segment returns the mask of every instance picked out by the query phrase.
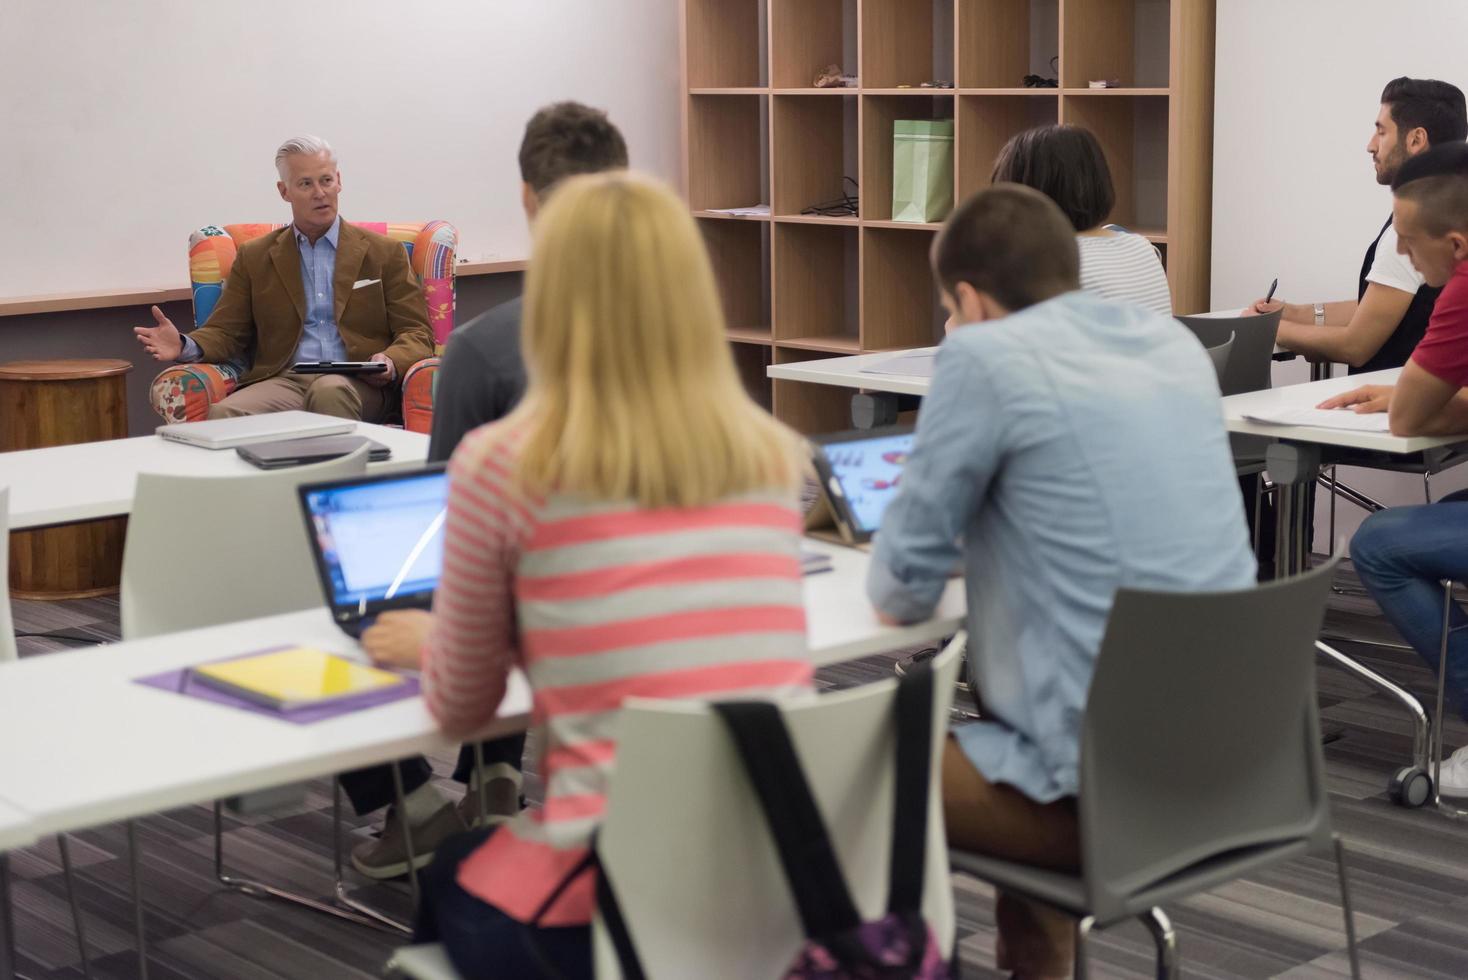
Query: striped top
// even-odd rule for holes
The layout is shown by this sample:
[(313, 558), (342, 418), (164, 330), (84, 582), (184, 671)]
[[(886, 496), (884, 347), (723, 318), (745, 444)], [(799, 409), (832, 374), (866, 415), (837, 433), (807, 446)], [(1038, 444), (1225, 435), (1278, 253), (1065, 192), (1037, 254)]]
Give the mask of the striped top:
[[(499, 829), (459, 867), (458, 882), (468, 891), (518, 920), (528, 921), (581, 859), (603, 812), (615, 758), (617, 715), (625, 697), (777, 697), (811, 688), (799, 554), (800, 519), (793, 492), (749, 494), (700, 508), (647, 510), (628, 503), (593, 502), (563, 495), (534, 499), (517, 488), (513, 475), (520, 440), (511, 423), (494, 423), (471, 432), (452, 456), (443, 571), (434, 602), (435, 624), (424, 653), (423, 678), (427, 706), (448, 734), (468, 734), (490, 723), (504, 694), (509, 669), (522, 666), (533, 691), (532, 728), (545, 788), (543, 809), (525, 811)], [(594, 903), (594, 880), (586, 873), (563, 892), (540, 923), (551, 926), (589, 923)]]
[(1119, 233), (1111, 236), (1076, 236), (1080, 257), (1080, 280), (1082, 289), (1114, 301), (1130, 303), (1167, 316), (1173, 315), (1168, 281), (1157, 250), (1147, 239), (1131, 233)]

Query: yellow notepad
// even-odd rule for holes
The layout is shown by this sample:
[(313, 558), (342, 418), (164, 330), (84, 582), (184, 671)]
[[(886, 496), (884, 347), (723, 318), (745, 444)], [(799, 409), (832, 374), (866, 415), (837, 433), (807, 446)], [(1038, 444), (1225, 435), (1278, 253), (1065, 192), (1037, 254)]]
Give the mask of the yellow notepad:
[(266, 706), (286, 710), (344, 699), (403, 684), (405, 680), (402, 676), (312, 648), (290, 647), (228, 661), (194, 667), (190, 673), (201, 682)]

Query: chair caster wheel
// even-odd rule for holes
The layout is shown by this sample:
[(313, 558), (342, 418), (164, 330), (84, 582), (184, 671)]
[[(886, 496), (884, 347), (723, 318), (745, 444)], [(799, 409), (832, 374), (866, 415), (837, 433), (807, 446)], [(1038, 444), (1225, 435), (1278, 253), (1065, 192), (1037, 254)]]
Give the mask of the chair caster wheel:
[(1432, 779), (1425, 770), (1415, 767), (1404, 767), (1395, 773), (1389, 784), (1388, 790), (1391, 800), (1399, 805), (1410, 808), (1422, 807), (1432, 795)]

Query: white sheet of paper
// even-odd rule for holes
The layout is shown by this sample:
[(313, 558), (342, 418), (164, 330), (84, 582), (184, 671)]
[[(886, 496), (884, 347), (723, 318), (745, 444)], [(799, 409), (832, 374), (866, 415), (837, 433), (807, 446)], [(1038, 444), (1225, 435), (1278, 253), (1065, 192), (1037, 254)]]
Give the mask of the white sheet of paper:
[(1388, 414), (1384, 413), (1360, 414), (1348, 409), (1322, 409), (1311, 407), (1290, 407), (1246, 413), (1245, 417), (1251, 420), (1274, 424), (1319, 427), (1355, 431), (1385, 433), (1390, 431)]
[(868, 367), (862, 368), (861, 373), (900, 376), (931, 378), (933, 374), (937, 349), (933, 348), (896, 355)]

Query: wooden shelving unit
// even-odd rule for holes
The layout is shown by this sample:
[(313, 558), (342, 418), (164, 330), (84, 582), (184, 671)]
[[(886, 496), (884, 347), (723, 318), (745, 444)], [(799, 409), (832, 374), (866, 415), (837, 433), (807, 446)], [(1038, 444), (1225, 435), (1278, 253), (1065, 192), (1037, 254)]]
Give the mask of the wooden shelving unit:
[[(807, 433), (847, 427), (849, 391), (766, 378), (765, 366), (851, 353), (931, 345), (941, 338), (943, 313), (928, 270), (928, 252), (939, 225), (892, 222), (892, 125), (903, 118), (955, 120), (955, 201), (987, 186), (995, 155), (1009, 137), (1034, 126), (1066, 121), (1092, 129), (1105, 148), (1119, 198), (1111, 219), (1145, 235), (1163, 251), (1177, 313), (1201, 312), (1208, 306), (1215, 0), (681, 0), (684, 31), (685, 182), (691, 207), (709, 244), (725, 305), (731, 342), (747, 387), (782, 420)], [(807, 214), (853, 190), (846, 177), (860, 182), (859, 215)], [(813, 89), (816, 75), (832, 63), (859, 77), (855, 88)], [(1054, 76), (1050, 59), (1059, 58), (1059, 88), (1025, 88), (1024, 75)], [(715, 210), (769, 204), (771, 217), (733, 218)], [(1116, 80), (1117, 88), (1090, 89), (1096, 79)], [(921, 83), (942, 80), (956, 87), (924, 90)]]

